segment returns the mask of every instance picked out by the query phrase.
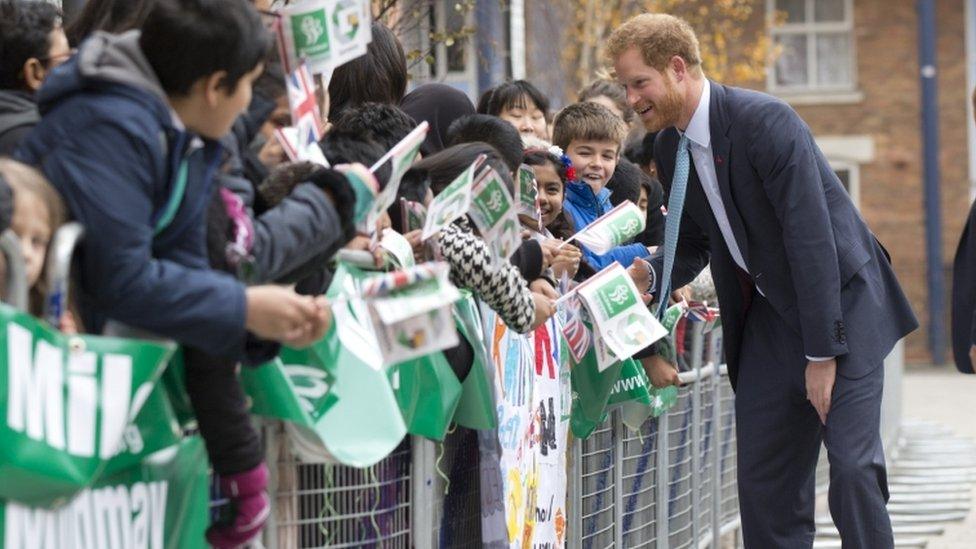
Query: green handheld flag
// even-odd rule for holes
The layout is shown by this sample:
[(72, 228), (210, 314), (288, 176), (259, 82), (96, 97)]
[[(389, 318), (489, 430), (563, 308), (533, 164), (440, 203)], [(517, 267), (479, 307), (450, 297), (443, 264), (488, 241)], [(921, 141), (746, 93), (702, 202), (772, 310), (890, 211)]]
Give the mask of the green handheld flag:
[(389, 375), (398, 403), (409, 433), (440, 441), (444, 439), (460, 399), (462, 387), (443, 354), (439, 352), (403, 362), (390, 368)]
[(335, 68), (366, 53), (368, 44), (372, 41), (370, 4), (368, 0), (307, 0), (302, 2), (294, 3), (278, 10), (280, 25), (278, 32), (279, 48), (289, 73), (304, 58), (312, 72), (331, 74)]
[(469, 211), (472, 199), (472, 189), (475, 179), (475, 175), (485, 161), (486, 155), (480, 155), (475, 161), (438, 195), (434, 199), (429, 205), (422, 233), (422, 239), (426, 240), (433, 236), (456, 219)]
[(431, 354), (457, 345), (458, 340), (451, 312), (451, 306), (460, 296), (458, 289), (449, 281), (449, 266), (443, 262), (427, 262), (404, 270), (369, 276), (361, 281), (362, 297), (366, 299), (373, 331), (383, 358), (383, 365), (390, 365)]
[(474, 359), (470, 372), (463, 382), (461, 398), (454, 419), (459, 425), (472, 429), (484, 430), (497, 428), (497, 420), (491, 376), (493, 372), (492, 363), (488, 357), (481, 317), (476, 304), (469, 290), (462, 290), (462, 299), (455, 303), (455, 321), (459, 332), (470, 344), (474, 353)]
[(377, 463), (393, 451), (407, 432), (394, 394), (382, 366), (382, 357), (376, 347), (375, 340), (368, 327), (368, 311), (360, 300), (338, 299), (356, 293), (356, 279), (364, 278), (364, 274), (355, 268), (340, 262), (327, 295), (333, 302), (334, 324), (323, 340), (316, 343), (309, 349), (321, 363), (331, 365), (335, 378), (332, 389), (337, 399), (330, 409), (316, 421), (314, 429), (298, 428), (316, 448), (318, 458), (330, 459), (349, 466), (364, 467)]
[(288, 421), (314, 429), (316, 422), (332, 408), (338, 398), (333, 390), (335, 379), (333, 372), (308, 350), (298, 350), (285, 347), (277, 359), (258, 367), (241, 369), (242, 386), (252, 400), (252, 412), (256, 414)]
[(379, 185), (375, 177), (370, 171), (360, 164), (337, 165), (335, 169), (343, 173), (354, 192), (356, 199), (353, 214), (353, 218), (356, 224), (365, 231), (373, 231), (367, 226), (367, 218), (376, 200)]
[(646, 217), (633, 202), (625, 201), (588, 225), (571, 238), (576, 240), (598, 255), (606, 254), (613, 248), (622, 244), (641, 233), (645, 229)]
[(403, 175), (407, 172), (415, 160), (426, 137), (429, 126), (427, 122), (423, 121), (370, 168), (371, 172), (375, 174), (377, 170), (387, 162), (391, 162), (392, 170), (384, 188), (377, 196), (367, 217), (367, 226), (372, 230), (377, 220), (388, 208), (394, 204)]
[(539, 196), (537, 183), (533, 169), (529, 166), (524, 164), (519, 167), (518, 174), (516, 195), (518, 202), (518, 214), (529, 217), (536, 221), (541, 221), (541, 214), (539, 210)]
[(614, 262), (578, 287), (577, 293), (586, 305), (594, 324), (596, 340), (602, 340), (616, 357), (628, 357), (665, 336), (667, 332), (645, 306), (636, 287), (625, 269), (618, 263)]
[(479, 229), (482, 238), (488, 245), (492, 253), (493, 265), (505, 264), (521, 243), (521, 230), (514, 201), (503, 181), (494, 169), (488, 168), (476, 181), (473, 188), (472, 206), (469, 215)]

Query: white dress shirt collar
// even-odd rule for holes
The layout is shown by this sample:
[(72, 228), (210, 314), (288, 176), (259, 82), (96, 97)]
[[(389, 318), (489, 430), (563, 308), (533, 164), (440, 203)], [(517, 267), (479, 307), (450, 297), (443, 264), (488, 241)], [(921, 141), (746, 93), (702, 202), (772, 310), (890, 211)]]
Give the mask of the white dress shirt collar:
[(709, 107), (710, 101), (710, 84), (707, 78), (704, 82), (702, 93), (697, 108), (696, 108), (685, 132), (689, 140), (704, 148), (710, 147)]

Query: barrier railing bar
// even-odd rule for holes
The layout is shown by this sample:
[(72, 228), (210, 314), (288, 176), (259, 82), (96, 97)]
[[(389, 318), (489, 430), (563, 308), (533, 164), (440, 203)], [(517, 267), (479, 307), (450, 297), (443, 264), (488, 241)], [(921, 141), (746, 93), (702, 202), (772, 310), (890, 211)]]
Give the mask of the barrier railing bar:
[[(722, 500), (721, 496), (723, 488), (721, 480), (721, 457), (723, 445), (723, 430), (721, 420), (722, 403), (721, 398), (721, 389), (723, 365), (718, 367), (719, 374), (711, 377), (709, 388), (712, 392), (712, 421), (714, 437), (713, 441), (712, 464), (710, 473), (711, 477), (712, 506), (711, 529), (713, 547), (718, 547), (721, 538), (720, 533), (722, 517)], [(720, 334), (716, 329), (710, 335), (710, 349), (711, 360), (708, 366), (714, 368), (718, 360), (718, 352), (717, 348), (720, 338)]]
[(20, 243), (17, 236), (12, 230), (9, 229), (0, 234), (0, 252), (5, 256), (7, 266), (6, 295), (6, 302), (18, 310), (27, 312), (28, 306), (28, 293), (26, 268)]
[[(692, 488), (692, 522), (693, 540), (697, 540), (701, 532), (701, 503), (700, 499), (701, 493), (701, 397), (702, 383), (696, 382), (692, 390), (692, 437), (691, 444), (692, 460), (691, 464), (692, 472), (691, 484)], [(704, 327), (701, 323), (694, 323), (692, 327), (691, 349), (693, 370), (700, 381), (701, 375), (703, 357), (703, 335), (702, 331)]]
[(433, 465), (436, 458), (436, 454), (433, 442), (422, 437), (413, 437), (411, 448), (411, 474), (412, 478), (411, 495), (412, 499), (411, 514), (412, 545), (416, 547), (435, 547), (434, 534), (435, 527), (434, 516), (431, 507), (434, 497), (433, 489), (434, 483)]
[(76, 222), (70, 222), (59, 228), (52, 239), (46, 265), (48, 293), (44, 309), (44, 318), (54, 326), (58, 327), (62, 313), (68, 308), (70, 284), (70, 273), (73, 254), (78, 243), (82, 239), (84, 232), (82, 225)]
[(570, 527), (567, 538), (567, 547), (578, 548), (582, 546), (582, 538), (583, 516), (582, 507), (583, 503), (582, 488), (583, 469), (582, 464), (582, 440), (574, 438), (571, 448), (572, 457), (567, 467), (567, 474), (570, 478), (567, 493), (567, 503)]
[(669, 481), (668, 477), (670, 444), (669, 425), (669, 413), (664, 413), (657, 418), (658, 424), (658, 444), (656, 460), (657, 469), (656, 474), (657, 492), (656, 525), (657, 549), (669, 549), (669, 519), (668, 515), (669, 505)]
[(716, 370), (713, 364), (708, 364), (696, 370), (692, 370), (681, 372), (678, 374), (679, 379), (683, 385), (687, 385), (701, 381), (703, 382), (716, 375)]
[(624, 509), (623, 498), (623, 480), (622, 476), (623, 466), (624, 444), (624, 427), (620, 413), (614, 412), (610, 415), (612, 416), (614, 442), (613, 446), (614, 456), (613, 469), (614, 467), (614, 484), (613, 488), (614, 492), (614, 531), (615, 547), (623, 547), (623, 527), (624, 521), (623, 513)]

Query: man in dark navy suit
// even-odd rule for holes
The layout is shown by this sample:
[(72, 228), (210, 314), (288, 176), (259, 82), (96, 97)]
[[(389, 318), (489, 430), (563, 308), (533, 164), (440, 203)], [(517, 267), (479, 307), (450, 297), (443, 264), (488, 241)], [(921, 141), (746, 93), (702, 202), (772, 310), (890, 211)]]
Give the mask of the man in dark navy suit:
[(814, 536), (815, 467), (821, 442), (826, 446), (830, 463), (829, 507), (846, 549), (893, 548), (893, 537), (886, 506), (888, 495), (884, 456), (879, 431), (884, 359), (896, 342), (917, 327), (917, 322), (891, 268), (885, 252), (864, 223), (803, 122), (786, 103), (765, 94), (720, 85), (704, 78), (696, 34), (685, 21), (663, 14), (645, 14), (633, 18), (615, 31), (606, 48), (620, 82), (626, 87), (630, 103), (649, 131), (660, 131), (654, 148), (660, 177), (669, 193), (664, 254), (654, 260), (657, 296), (688, 283), (709, 263), (721, 306), (726, 357), (736, 398), (740, 511), (746, 547), (758, 549), (811, 547)]
[[(960, 372), (972, 374), (976, 368), (976, 202), (973, 203), (959, 242), (954, 262), (952, 290), (952, 339), (954, 359)], [(976, 90), (974, 90), (972, 100), (976, 107)]]

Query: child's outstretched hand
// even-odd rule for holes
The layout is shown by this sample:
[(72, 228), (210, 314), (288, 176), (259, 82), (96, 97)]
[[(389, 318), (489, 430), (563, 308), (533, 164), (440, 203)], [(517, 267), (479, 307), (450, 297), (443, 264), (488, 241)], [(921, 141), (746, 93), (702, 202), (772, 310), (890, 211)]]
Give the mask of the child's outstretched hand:
[(73, 315), (70, 311), (65, 311), (60, 318), (58, 328), (64, 335), (77, 335), (79, 332), (78, 327)]
[(425, 262), (427, 253), (425, 244), (421, 238), (422, 234), (422, 229), (416, 229), (418, 230), (411, 231), (403, 235), (405, 239), (409, 242), (413, 250), (415, 262), (420, 263)]
[(634, 258), (631, 266), (627, 269), (628, 273), (635, 284), (645, 302), (648, 303), (651, 297), (647, 293), (650, 288), (652, 280), (652, 271), (649, 263), (639, 258)]
[(375, 244), (370, 237), (365, 235), (360, 234), (355, 237), (342, 248), (351, 250), (366, 251), (370, 252), (373, 256), (374, 266), (377, 268), (382, 268), (384, 264), (383, 252), (376, 242)]
[(293, 290), (284, 287), (272, 285), (253, 286), (246, 289), (247, 310), (246, 315), (246, 328), (259, 337), (292, 345), (310, 337), (313, 333), (320, 314), (318, 305), (313, 297), (297, 295)]
[(571, 244), (564, 244), (559, 240), (554, 239), (549, 242), (554, 242), (558, 247), (561, 243), (562, 247), (558, 249), (554, 256), (552, 263), (552, 269), (557, 279), (561, 278), (565, 272), (569, 278), (573, 278), (577, 273), (582, 257), (582, 253), (579, 248)]
[(555, 302), (550, 298), (542, 294), (533, 292), (532, 295), (535, 307), (535, 317), (531, 329), (534, 330), (547, 321), (556, 311)]
[(328, 300), (325, 296), (312, 297), (315, 307), (315, 313), (300, 337), (284, 341), (288, 346), (301, 349), (310, 345), (323, 338), (330, 328), (333, 320), (331, 306)]

